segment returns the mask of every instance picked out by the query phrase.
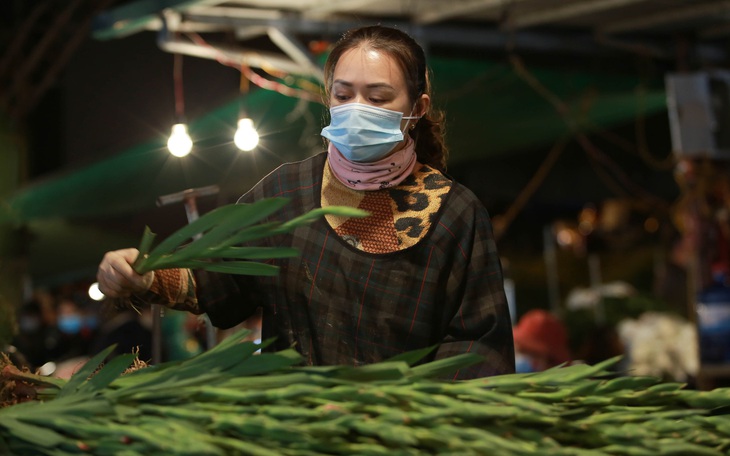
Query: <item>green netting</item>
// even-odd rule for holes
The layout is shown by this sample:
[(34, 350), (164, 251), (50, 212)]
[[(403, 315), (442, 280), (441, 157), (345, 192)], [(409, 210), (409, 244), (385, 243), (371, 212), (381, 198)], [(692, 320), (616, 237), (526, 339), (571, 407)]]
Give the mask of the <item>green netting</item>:
[[(190, 125), (190, 134), (195, 140), (195, 149), (190, 155), (182, 159), (170, 156), (165, 144), (167, 138), (161, 137), (122, 152), (117, 155), (84, 168), (36, 184), (22, 190), (9, 200), (10, 207), (23, 221), (54, 217), (99, 217), (130, 213), (146, 208), (155, 206), (157, 197), (189, 188), (217, 184), (230, 180), (229, 185), (236, 188), (253, 185), (264, 171), (270, 170), (274, 162), (292, 158), (291, 152), (300, 142), (297, 136), (307, 122), (304, 116), (288, 123), (287, 116), (295, 107), (297, 101), (277, 94), (260, 91), (249, 95), (246, 104), (256, 107), (256, 122), (262, 135), (262, 149), (255, 155), (239, 152), (232, 143), (239, 107), (238, 100), (226, 105)], [(311, 121), (319, 123), (322, 115), (308, 112)]]
[[(542, 94), (518, 76), (510, 65), (487, 62), (456, 61), (438, 59), (434, 67), (437, 101), (448, 113), (448, 142), (452, 152), (452, 162), (482, 158), (489, 159), (501, 154), (512, 153), (550, 143), (574, 129), (584, 131), (596, 128), (609, 128), (635, 118), (639, 114), (646, 115), (666, 109), (665, 93), (662, 89), (640, 90), (641, 83), (637, 78), (575, 71), (527, 70), (547, 92)], [(567, 109), (564, 115), (559, 114), (547, 97), (551, 95), (564, 103)]]
[[(321, 149), (322, 143), (319, 135), (325, 110), (315, 102), (303, 104), (277, 93), (259, 90), (247, 95), (244, 104), (262, 134), (261, 146), (252, 153), (240, 153), (231, 142), (241, 102), (235, 100), (191, 124), (191, 134), (196, 140), (195, 152), (182, 160), (169, 155), (165, 147), (166, 137), (156, 138), (94, 164), (21, 189), (5, 201), (15, 216), (24, 221), (56, 217), (99, 217), (131, 213), (154, 206), (157, 197), (189, 188), (215, 184), (221, 185), (223, 193), (240, 194), (280, 162), (304, 158)], [(640, 80), (632, 77), (574, 71), (532, 70), (531, 75), (567, 106), (566, 115), (560, 115), (546, 97), (528, 84), (507, 64), (434, 57), (432, 61), (435, 91), (435, 104), (447, 111), (447, 140), (451, 150), (451, 164), (469, 160), (489, 160), (507, 152), (512, 154), (552, 142), (570, 131), (605, 128), (665, 109), (665, 94), (661, 89), (638, 91)]]

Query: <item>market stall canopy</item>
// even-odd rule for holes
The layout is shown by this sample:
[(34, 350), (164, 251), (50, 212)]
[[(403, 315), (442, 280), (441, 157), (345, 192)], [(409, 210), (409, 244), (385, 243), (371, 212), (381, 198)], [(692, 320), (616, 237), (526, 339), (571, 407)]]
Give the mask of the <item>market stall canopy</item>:
[[(106, 160), (31, 185), (9, 198), (8, 205), (15, 219), (23, 222), (52, 217), (78, 218), (116, 216), (154, 207), (158, 196), (194, 187), (216, 184), (221, 185), (223, 194), (231, 198), (237, 197), (276, 165), (284, 161), (303, 159), (324, 149), (319, 133), (327, 113), (321, 104), (299, 101), (274, 92), (256, 90), (241, 100), (235, 100), (191, 123), (191, 134), (196, 139), (196, 152), (183, 159), (171, 157), (164, 144), (165, 138), (158, 138), (132, 148)], [(666, 103), (663, 88), (641, 86), (644, 82), (632, 77), (536, 69), (530, 73), (568, 108), (560, 115), (548, 99), (528, 85), (509, 65), (443, 58), (432, 58), (436, 98), (435, 103), (447, 111), (448, 144), (451, 150), (450, 165), (477, 160), (496, 160), (504, 154), (519, 154), (576, 132), (607, 128), (664, 110)], [(243, 154), (231, 142), (241, 104), (251, 114), (262, 135), (260, 149), (251, 154)]]
[[(281, 162), (302, 159), (324, 149), (319, 134), (326, 113), (321, 104), (304, 102), (270, 91), (256, 90), (241, 100), (234, 100), (190, 124), (191, 134), (196, 140), (195, 152), (183, 159), (172, 157), (164, 146), (165, 138), (157, 138), (123, 151), (108, 159), (31, 184), (10, 197), (6, 202), (13, 220), (28, 225), (35, 239), (30, 248), (30, 269), (36, 283), (51, 283), (74, 275), (91, 274), (105, 250), (136, 245), (146, 223), (163, 236), (185, 223), (183, 208), (157, 208), (157, 197), (191, 188), (218, 184), (222, 191), (210, 204), (230, 203)], [(437, 103), (448, 112), (448, 142), (452, 151), (450, 165), (491, 160), (497, 167), (500, 158), (537, 151), (544, 154), (552, 141), (575, 132), (606, 128), (630, 121), (636, 117), (664, 111), (666, 104), (663, 90), (654, 86), (638, 92), (641, 82), (631, 77), (534, 69), (531, 74), (570, 108), (560, 116), (552, 104), (528, 85), (509, 65), (442, 58), (432, 58)], [(231, 140), (242, 103), (251, 114), (262, 136), (259, 148), (251, 153), (238, 152)], [(513, 195), (519, 191), (520, 182), (514, 182)]]

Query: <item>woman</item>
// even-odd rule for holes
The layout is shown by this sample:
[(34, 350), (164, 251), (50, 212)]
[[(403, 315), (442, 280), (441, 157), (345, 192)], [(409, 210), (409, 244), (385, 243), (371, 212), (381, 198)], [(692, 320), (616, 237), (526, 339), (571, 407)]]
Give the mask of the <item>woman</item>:
[(332, 123), (321, 131), (329, 150), (304, 161), (281, 165), (239, 200), (240, 204), (282, 195), (292, 201), (275, 217), (285, 221), (317, 207), (348, 204), (372, 213), (365, 219), (346, 219), (330, 216), (274, 240), (272, 245), (296, 247), (302, 256), (275, 262), (281, 267), (278, 277), (233, 276), (171, 269), (139, 277), (130, 267), (138, 254), (134, 248), (107, 253), (99, 267), (98, 278), (101, 290), (109, 297), (129, 297), (133, 292), (145, 299), (197, 313), (206, 312), (215, 326), (225, 328), (236, 325), (262, 307), (262, 339), (277, 337), (273, 351), (295, 346), (309, 364), (320, 365), (374, 363), (403, 352), (439, 344), (432, 359), (468, 352), (482, 354), (485, 362), (455, 374), (460, 379), (514, 372), (514, 353), (510, 319), (503, 287), (502, 273), (487, 211), (470, 191), (444, 174), (447, 155), (440, 121), (431, 108), (429, 74), (422, 49), (409, 35), (392, 28), (373, 26), (350, 31), (334, 47), (325, 65), (325, 82)]

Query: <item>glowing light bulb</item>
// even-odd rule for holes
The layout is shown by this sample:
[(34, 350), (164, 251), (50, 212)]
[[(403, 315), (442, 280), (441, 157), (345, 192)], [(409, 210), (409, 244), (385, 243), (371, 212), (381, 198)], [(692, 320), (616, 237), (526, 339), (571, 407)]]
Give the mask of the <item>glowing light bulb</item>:
[(186, 124), (180, 123), (173, 125), (171, 135), (166, 143), (171, 154), (177, 157), (183, 157), (189, 154), (193, 146), (193, 142), (188, 133)]
[(254, 127), (253, 122), (250, 118), (243, 118), (238, 121), (238, 128), (234, 136), (234, 143), (240, 150), (249, 151), (253, 149), (258, 145), (259, 139), (259, 135)]
[(88, 294), (90, 298), (96, 301), (100, 301), (104, 299), (105, 295), (100, 291), (98, 282), (95, 282), (90, 286), (88, 290)]

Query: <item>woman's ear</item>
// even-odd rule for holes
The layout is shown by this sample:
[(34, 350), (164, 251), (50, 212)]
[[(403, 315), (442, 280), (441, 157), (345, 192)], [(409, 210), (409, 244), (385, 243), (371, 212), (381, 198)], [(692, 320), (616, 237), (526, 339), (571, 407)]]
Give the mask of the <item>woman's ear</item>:
[(429, 95), (423, 93), (417, 100), (415, 106), (415, 115), (421, 117), (425, 116), (428, 112), (430, 108), (431, 101)]

